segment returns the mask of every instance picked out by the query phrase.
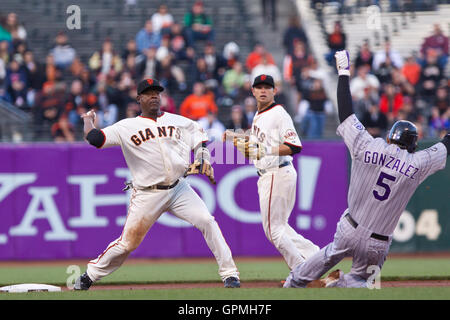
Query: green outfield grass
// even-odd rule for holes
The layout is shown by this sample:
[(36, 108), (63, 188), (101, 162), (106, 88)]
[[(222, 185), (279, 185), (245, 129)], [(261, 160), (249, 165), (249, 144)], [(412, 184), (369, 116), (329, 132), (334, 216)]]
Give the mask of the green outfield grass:
[[(160, 290), (122, 290), (50, 293), (0, 294), (0, 299), (63, 299), (67, 300), (120, 299), (182, 300), (187, 299), (242, 300), (279, 299), (283, 300), (302, 299), (389, 299), (450, 299), (450, 287), (418, 288), (384, 288), (380, 290), (356, 289), (319, 289), (245, 288), (245, 283), (253, 281), (279, 281), (285, 279), (288, 273), (288, 269), (286, 265), (281, 259), (277, 260), (272, 259), (252, 261), (236, 258), (236, 262), (241, 274), (242, 288), (237, 290), (217, 288), (168, 289)], [(145, 264), (128, 262), (115, 272), (101, 280), (98, 284), (133, 284), (187, 282), (220, 282), (215, 261), (211, 259), (194, 263), (182, 263), (177, 261), (165, 263), (160, 262)], [(386, 261), (381, 273), (381, 281), (396, 280), (441, 279), (450, 279), (450, 258), (391, 258)], [(0, 265), (0, 286), (22, 283), (40, 283), (51, 284), (65, 287), (67, 279), (70, 275), (66, 272), (69, 265), (41, 266), (33, 264), (32, 266), (22, 266), (8, 267)], [(350, 268), (351, 260), (345, 260), (335, 267), (347, 272)], [(79, 265), (82, 273), (85, 269), (85, 265)]]

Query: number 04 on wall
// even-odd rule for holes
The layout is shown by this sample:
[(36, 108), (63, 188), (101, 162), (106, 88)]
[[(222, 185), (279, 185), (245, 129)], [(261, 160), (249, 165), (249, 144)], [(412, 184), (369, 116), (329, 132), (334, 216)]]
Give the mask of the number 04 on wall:
[(408, 211), (404, 211), (399, 220), (396, 228), (393, 234), (393, 240), (400, 242), (405, 242), (410, 240), (415, 234), (421, 236), (425, 236), (429, 240), (433, 241), (438, 239), (438, 238), (441, 233), (441, 227), (439, 223), (438, 214), (437, 210), (431, 209), (422, 211), (416, 223), (412, 214)]

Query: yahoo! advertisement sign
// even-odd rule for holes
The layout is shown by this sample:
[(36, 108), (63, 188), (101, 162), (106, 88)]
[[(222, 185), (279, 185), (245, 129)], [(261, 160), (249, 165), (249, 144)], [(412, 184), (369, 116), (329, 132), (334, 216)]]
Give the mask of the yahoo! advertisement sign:
[[(123, 192), (124, 182), (131, 178), (119, 147), (98, 150), (86, 144), (35, 144), (18, 145), (6, 144), (0, 146), (0, 212), (2, 222), (0, 226), (0, 259), (39, 259), (94, 258), (104, 250), (109, 243), (120, 236), (126, 216), (130, 192)], [(318, 245), (323, 246), (332, 240), (337, 221), (345, 208), (348, 181), (347, 152), (342, 142), (305, 142), (303, 152), (294, 158), (293, 164), (298, 171), (296, 203), (289, 222), (298, 232)], [(212, 185), (204, 176), (191, 176), (187, 180), (203, 199), (217, 221), (232, 251), (235, 256), (261, 256), (278, 255), (277, 251), (266, 238), (262, 229), (258, 194), (256, 185), (258, 177), (255, 168), (248, 164), (216, 164), (214, 166), (217, 185)], [(140, 247), (131, 254), (135, 257), (157, 257), (212, 256), (200, 232), (185, 222), (165, 212), (150, 230)], [(209, 145), (216, 150), (228, 149), (218, 145)]]

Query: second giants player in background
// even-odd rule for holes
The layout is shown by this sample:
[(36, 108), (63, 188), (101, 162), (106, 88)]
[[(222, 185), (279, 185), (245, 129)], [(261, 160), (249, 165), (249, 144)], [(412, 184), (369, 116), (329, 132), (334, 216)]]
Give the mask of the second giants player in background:
[(224, 139), (232, 138), (237, 149), (254, 162), (259, 178), (257, 183), (262, 222), (266, 237), (274, 245), (284, 258), (289, 268), (293, 269), (320, 249), (309, 240), (300, 235), (287, 223), (295, 204), (297, 177), (296, 171), (292, 164), (292, 155), (301, 152), (302, 145), (291, 118), (282, 105), (275, 103), (276, 90), (273, 78), (269, 75), (262, 74), (256, 77), (252, 85), (252, 92), (257, 102), (257, 111), (253, 120), (250, 136), (239, 137), (235, 132), (225, 131)]
[[(139, 82), (137, 100), (141, 107), (142, 114), (134, 118), (125, 119), (101, 130), (94, 127), (95, 113), (91, 111), (82, 115), (84, 122), (84, 131), (88, 142), (98, 148), (120, 146), (133, 180), (128, 186), (132, 191), (127, 217), (121, 236), (109, 244), (106, 250), (95, 259), (88, 263), (86, 272), (78, 278), (74, 286), (74, 290), (87, 290), (93, 283), (110, 274), (121, 266), (131, 252), (137, 248), (151, 227), (162, 214), (167, 211), (188, 222), (201, 231), (219, 266), (219, 273), (226, 288), (240, 288), (239, 274), (230, 250), (217, 223), (202, 200), (183, 178), (187, 174), (203, 173), (215, 184), (209, 151), (206, 147), (207, 135), (196, 122), (178, 115), (160, 111), (160, 92), (164, 90), (157, 80), (147, 79)], [(195, 151), (195, 162), (190, 165), (191, 150)]]
[[(351, 176), (348, 194), (348, 207), (343, 213), (337, 227), (333, 242), (327, 245), (301, 265), (292, 270), (283, 287), (370, 287), (374, 284), (368, 280), (374, 278), (374, 271), (380, 271), (388, 254), (393, 234), (399, 219), (415, 190), (428, 176), (445, 167), (447, 157), (450, 152), (450, 133), (446, 135), (440, 142), (426, 149), (416, 152), (418, 134), (416, 126), (410, 122), (401, 120), (396, 122), (391, 129), (386, 140), (372, 137), (354, 114), (349, 84), (349, 69), (350, 63), (348, 54), (345, 50), (336, 52), (335, 58), (339, 75), (337, 93), (340, 124), (337, 129), (337, 134), (341, 136), (349, 150), (352, 159)], [(345, 257), (352, 257), (352, 269), (346, 274), (339, 270), (333, 271), (324, 279), (319, 278)]]

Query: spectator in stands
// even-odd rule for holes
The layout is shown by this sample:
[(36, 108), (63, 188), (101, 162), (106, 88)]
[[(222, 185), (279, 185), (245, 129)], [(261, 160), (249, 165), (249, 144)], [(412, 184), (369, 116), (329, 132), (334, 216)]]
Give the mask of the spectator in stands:
[(125, 65), (129, 58), (133, 58), (134, 60), (133, 66), (134, 65), (138, 65), (142, 62), (145, 57), (145, 56), (138, 51), (137, 46), (135, 39), (131, 39), (127, 41), (126, 47), (123, 51), (121, 56), (123, 63), (124, 61)]
[(18, 107), (27, 107), (27, 86), (28, 82), (26, 69), (21, 66), (16, 60), (11, 60), (6, 70), (5, 82), (5, 86), (10, 102)]
[(96, 111), (98, 120), (98, 125), (102, 128), (109, 126), (117, 122), (119, 108), (116, 102), (117, 97), (117, 93), (114, 88), (108, 86), (106, 82), (98, 81), (95, 94), (96, 93), (98, 104), (98, 111)]
[(113, 44), (110, 39), (105, 39), (102, 45), (102, 49), (93, 53), (89, 60), (89, 68), (93, 71), (99, 73), (108, 74), (112, 70), (117, 73), (122, 71), (123, 67), (122, 59), (120, 57), (113, 49)]
[(148, 49), (154, 47), (152, 48), (157, 48), (160, 46), (161, 42), (161, 35), (159, 32), (155, 32), (153, 29), (153, 25), (151, 20), (150, 19), (145, 22), (144, 28), (141, 29), (137, 34), (135, 39), (137, 48), (138, 51), (145, 54)]
[(231, 108), (231, 115), (230, 119), (227, 123), (226, 125), (226, 129), (237, 130), (241, 130), (245, 131), (248, 129), (250, 125), (242, 107), (239, 104), (235, 105)]
[(56, 66), (54, 57), (51, 53), (46, 56), (45, 69), (45, 81), (48, 82), (54, 82), (60, 79), (61, 77), (61, 72)]
[(68, 120), (67, 116), (63, 115), (51, 126), (51, 133), (54, 141), (57, 142), (74, 142), (75, 140), (75, 131), (73, 126)]
[(158, 49), (157, 47), (156, 58), (159, 62), (160, 61), (170, 54), (170, 36), (168, 35), (164, 35), (161, 40), (161, 44), (160, 45)]
[(386, 57), (386, 58), (375, 71), (374, 73), (378, 79), (381, 85), (392, 82), (392, 73), (395, 68), (393, 65), (391, 60), (389, 56)]
[(388, 120), (389, 126), (393, 124), (398, 118), (398, 113), (403, 105), (403, 96), (399, 88), (392, 84), (388, 83), (383, 86), (383, 92), (380, 98), (380, 111), (385, 114)]
[(256, 78), (258, 76), (262, 74), (266, 74), (272, 76), (276, 86), (279, 92), (281, 85), (282, 87), (282, 77), (281, 72), (277, 65), (274, 63), (270, 63), (267, 57), (263, 57), (260, 64), (256, 65), (252, 70), (251, 74), (251, 78), (252, 80)]
[(131, 102), (127, 104), (126, 109), (126, 113), (125, 118), (132, 118), (136, 117), (141, 114), (140, 106), (135, 102)]
[(201, 82), (196, 82), (193, 87), (193, 93), (185, 98), (180, 107), (180, 113), (181, 115), (191, 119), (196, 120), (206, 116), (210, 112), (216, 114), (218, 110), (218, 108), (214, 100), (210, 95), (206, 93), (205, 85)]
[(353, 100), (359, 100), (364, 98), (366, 94), (365, 90), (369, 90), (369, 97), (373, 94), (377, 94), (380, 86), (379, 80), (374, 75), (369, 73), (370, 67), (367, 65), (363, 65), (357, 69), (357, 76), (353, 78), (350, 82), (350, 87), (352, 94)]
[(166, 4), (160, 4), (160, 5), (157, 12), (152, 15), (151, 18), (152, 23), (154, 32), (162, 33), (160, 34), (162, 35), (169, 34), (170, 32), (171, 27), (174, 22), (174, 19), (171, 13), (170, 14)]
[(53, 124), (58, 121), (59, 117), (63, 113), (64, 99), (65, 101), (64, 94), (65, 87), (55, 83), (51, 82), (44, 83), (42, 91), (38, 94), (35, 105), (34, 112), (34, 121), (37, 126), (42, 126), (43, 130), (48, 129), (50, 134), (50, 129)]
[(193, 82), (201, 82), (206, 83), (206, 82), (210, 83), (209, 87), (210, 86), (217, 88), (218, 84), (218, 82), (215, 78), (214, 73), (210, 70), (208, 68), (205, 58), (200, 56), (196, 59), (195, 64), (191, 66), (192, 71), (191, 72), (193, 80)]
[(221, 141), (222, 139), (222, 134), (223, 134), (225, 130), (225, 126), (218, 120), (216, 114), (212, 112), (208, 112), (208, 114), (197, 121), (202, 129), (205, 130), (208, 135), (209, 141)]
[(12, 56), (12, 59), (16, 60), (18, 63), (22, 65), (24, 61), (24, 55), (27, 50), (27, 46), (25, 42), (19, 40), (16, 43), (14, 52)]
[(450, 99), (449, 92), (449, 88), (448, 86), (444, 84), (439, 87), (436, 92), (436, 100), (434, 101), (434, 105), (438, 110), (440, 115), (442, 115), (449, 111)]
[(386, 57), (389, 57), (393, 66), (396, 68), (402, 68), (403, 64), (403, 59), (399, 52), (391, 48), (391, 43), (389, 39), (386, 39), (385, 41), (383, 50), (381, 50), (377, 51), (374, 55), (372, 69), (373, 72), (376, 72), (379, 68), (382, 63), (386, 61)]
[(301, 72), (304, 67), (312, 64), (313, 57), (307, 53), (305, 45), (301, 40), (296, 40), (293, 45), (293, 49), (292, 53), (286, 55), (283, 62), (283, 77), (286, 82), (296, 87), (297, 91), (300, 92), (301, 90)]
[(189, 54), (189, 51), (193, 51), (192, 47), (189, 47), (188, 40), (186, 35), (182, 27), (179, 23), (175, 22), (171, 25), (170, 34), (170, 50), (174, 55), (175, 61), (184, 60), (189, 60), (193, 58), (192, 54)]
[(185, 91), (187, 88), (186, 78), (184, 72), (181, 67), (173, 63), (172, 59), (172, 55), (168, 54), (162, 60), (157, 63), (156, 68), (156, 77), (161, 83), (164, 87), (168, 89), (169, 92), (181, 91)]
[(86, 90), (83, 83), (80, 79), (76, 79), (71, 82), (68, 94), (64, 106), (64, 112), (67, 116), (68, 120), (74, 128), (80, 129), (82, 124), (81, 120), (80, 115), (86, 112), (92, 108), (97, 105), (97, 97), (93, 94)]
[(430, 37), (425, 38), (420, 50), (422, 57), (421, 62), (423, 66), (426, 64), (426, 58), (428, 50), (432, 49), (437, 52), (437, 57), (438, 63), (441, 69), (445, 69), (448, 60), (449, 52), (449, 42), (448, 37), (444, 35), (439, 23), (435, 23), (433, 27), (434, 27), (433, 33)]
[(308, 139), (318, 139), (322, 138), (323, 134), (323, 130), (325, 125), (325, 119), (327, 110), (330, 110), (330, 102), (327, 97), (324, 89), (322, 80), (318, 79), (313, 79), (312, 86), (305, 97), (308, 104), (308, 109), (305, 116), (303, 125)]
[(286, 54), (292, 54), (294, 51), (294, 44), (300, 41), (306, 45), (308, 42), (306, 35), (301, 25), (300, 21), (300, 17), (296, 15), (289, 17), (288, 26), (283, 35), (283, 44)]
[(275, 61), (272, 55), (268, 52), (263, 44), (259, 42), (257, 42), (254, 47), (253, 50), (247, 57), (245, 64), (247, 71), (247, 72), (251, 73), (254, 67), (257, 65), (261, 64), (263, 60), (263, 58), (267, 58), (266, 59), (269, 64), (275, 64)]
[(29, 106), (34, 106), (34, 97), (38, 90), (41, 90), (42, 86), (45, 81), (45, 73), (43, 65), (35, 61), (34, 55), (32, 51), (26, 51), (24, 55), (24, 67), (27, 74), (27, 78), (28, 82), (27, 84), (28, 90), (27, 98)]
[(414, 123), (418, 121), (423, 123), (423, 117), (417, 110), (414, 105), (413, 99), (411, 97), (407, 96), (403, 96), (403, 102), (402, 106), (398, 112), (397, 117), (398, 120), (406, 120)]
[(403, 95), (414, 96), (416, 93), (414, 86), (410, 84), (406, 78), (402, 73), (400, 69), (393, 69), (391, 73), (391, 82), (400, 89)]
[(8, 64), (11, 58), (11, 55), (9, 49), (9, 45), (8, 41), (4, 40), (2, 41), (0, 41), (0, 58), (3, 62), (4, 64)]
[(257, 110), (256, 98), (249, 96), (244, 101), (245, 116), (246, 116), (249, 126), (251, 126), (255, 114)]
[(335, 21), (334, 25), (333, 32), (327, 34), (327, 44), (330, 50), (326, 55), (325, 57), (329, 65), (335, 66), (335, 60), (334, 56), (337, 51), (344, 50), (346, 47), (346, 35), (342, 29), (342, 25), (340, 21)]
[(141, 79), (146, 78), (156, 78), (156, 67), (157, 63), (156, 54), (157, 50), (155, 47), (151, 47), (145, 51), (145, 59), (139, 66), (138, 70), (139, 70), (138, 74), (139, 74)]
[(3, 20), (5, 20), (1, 15), (0, 17), (0, 41), (6, 41), (8, 44), (8, 48), (11, 44), (12, 47), (12, 36), (11, 34), (6, 27), (6, 22)]
[(62, 31), (57, 34), (55, 41), (55, 45), (50, 51), (54, 58), (54, 62), (57, 68), (59, 68), (63, 70), (68, 68), (72, 63), (76, 56), (76, 51), (68, 42), (68, 38), (66, 34)]
[(195, 42), (198, 40), (205, 40), (213, 42), (215, 39), (215, 32), (212, 25), (212, 21), (211, 17), (206, 14), (204, 10), (204, 5), (202, 1), (196, 1), (193, 5), (191, 10), (185, 14), (184, 19), (184, 24), (186, 33), (188, 40), (190, 46), (195, 47)]
[(361, 118), (361, 122), (370, 134), (374, 137), (384, 137), (386, 133), (388, 126), (388, 121), (386, 115), (380, 111), (377, 101), (373, 100), (368, 109), (363, 114)]
[(239, 61), (239, 57), (240, 49), (238, 45), (234, 42), (233, 41), (226, 43), (224, 46), (222, 55), (226, 62), (226, 65), (228, 69), (233, 67), (234, 63), (238, 61)]
[(86, 92), (90, 92), (94, 89), (96, 81), (94, 76), (91, 72), (87, 67), (84, 67), (80, 74), (79, 80), (80, 79), (83, 85), (83, 90)]
[(432, 49), (427, 51), (426, 63), (422, 68), (419, 82), (421, 90), (419, 93), (420, 95), (426, 102), (431, 103), (434, 99), (435, 94), (440, 82), (443, 77), (443, 71), (440, 67), (438, 63), (438, 55), (436, 51)]
[(216, 52), (216, 48), (212, 42), (209, 42), (205, 44), (203, 52), (201, 55), (205, 61), (207, 66), (208, 72), (212, 73), (214, 78), (220, 83), (221, 82), (227, 67), (227, 63), (224, 57), (220, 54)]
[(164, 90), (160, 95), (161, 99), (160, 108), (161, 111), (166, 112), (172, 113), (176, 114), (177, 112), (176, 105), (174, 99), (169, 95), (168, 90)]
[(450, 109), (447, 108), (447, 111), (441, 114), (438, 108), (436, 107), (432, 107), (431, 110), (431, 114), (429, 120), (429, 134), (431, 137), (440, 138), (447, 133), (450, 129)]
[(420, 78), (421, 71), (421, 67), (419, 63), (417, 63), (417, 62), (413, 55), (409, 55), (406, 59), (404, 64), (401, 70), (402, 74), (411, 85), (415, 86), (418, 82)]
[(19, 21), (16, 13), (9, 13), (7, 16), (5, 23), (5, 28), (8, 30), (11, 35), (13, 43), (15, 43), (19, 41), (25, 41), (27, 37), (27, 33), (25, 28), (24, 27)]
[(365, 64), (369, 65), (371, 70), (373, 63), (373, 53), (370, 48), (368, 39), (365, 39), (361, 47), (358, 52), (355, 62), (354, 66), (356, 70), (357, 69), (361, 66)]
[(247, 76), (243, 69), (243, 65), (240, 61), (236, 61), (233, 65), (233, 67), (225, 72), (222, 83), (225, 93), (232, 98), (236, 98), (240, 90), (244, 85)]

